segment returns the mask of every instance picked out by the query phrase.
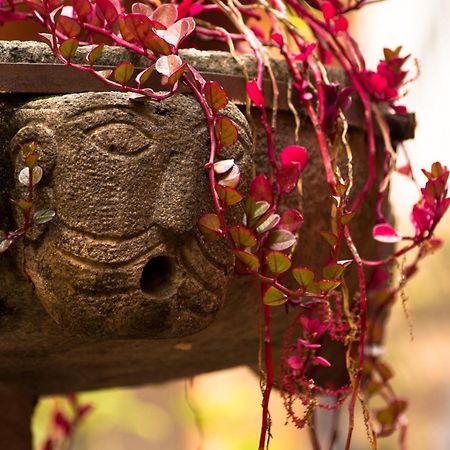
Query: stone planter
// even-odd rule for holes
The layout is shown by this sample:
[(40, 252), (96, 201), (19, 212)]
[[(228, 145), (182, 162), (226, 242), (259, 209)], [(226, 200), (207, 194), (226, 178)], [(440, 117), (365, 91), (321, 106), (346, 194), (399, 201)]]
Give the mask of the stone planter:
[[(1, 94), (0, 135), (0, 214), (2, 228), (12, 228), (15, 218), (7, 200), (17, 194), (18, 145), (37, 139), (41, 143), (44, 178), (38, 189), (38, 204), (57, 210), (57, 218), (49, 225), (32, 232), (26, 240), (0, 258), (0, 382), (20, 384), (36, 395), (165, 381), (239, 365), (258, 366), (258, 317), (257, 286), (251, 278), (231, 276), (231, 261), (224, 247), (204, 242), (196, 228), (196, 218), (212, 208), (203, 167), (209, 151), (205, 124), (199, 106), (191, 96), (179, 94), (161, 103), (131, 103), (127, 94), (116, 92), (71, 93), (66, 78), (53, 85), (44, 79), (31, 84), (22, 66), (18, 83), (23, 93)], [(292, 201), (301, 202), (305, 219), (294, 261), (316, 268), (326, 259), (328, 249), (317, 232), (329, 227), (330, 198), (312, 126), (303, 119), (300, 140), (310, 151), (310, 162), (303, 176), (303, 194)], [(222, 155), (237, 159), (247, 184), (254, 164), (259, 167), (264, 159), (264, 145), (252, 147), (250, 128), (239, 104), (226, 110), (240, 128), (239, 142)], [(189, 51), (182, 53), (199, 70), (224, 75), (243, 84), (242, 69), (227, 53)], [(5, 42), (0, 43), (0, 63), (34, 64), (55, 62), (45, 44)], [(367, 176), (367, 155), (365, 134), (356, 105), (349, 117), (351, 128), (349, 136), (354, 158), (355, 192), (364, 184)], [(369, 232), (374, 224), (375, 192), (371, 192), (364, 207), (352, 222), (355, 240), (365, 258), (377, 250)], [(294, 142), (293, 115), (283, 110), (278, 113), (277, 143), (280, 148)], [(282, 308), (274, 309), (274, 339), (276, 348), (290, 319)], [(110, 66), (125, 59), (123, 50), (110, 49), (99, 63)], [(404, 140), (411, 132), (410, 122), (393, 121), (392, 132)], [(74, 91), (103, 89), (75, 73)], [(283, 65), (275, 66), (279, 80), (287, 80)], [(252, 59), (244, 56), (241, 61), (251, 73)], [(9, 91), (6, 83), (0, 66), (1, 91)], [(235, 102), (243, 98), (243, 90), (235, 89)], [(37, 99), (35, 94), (58, 94)], [(236, 209), (236, 222), (242, 213)]]

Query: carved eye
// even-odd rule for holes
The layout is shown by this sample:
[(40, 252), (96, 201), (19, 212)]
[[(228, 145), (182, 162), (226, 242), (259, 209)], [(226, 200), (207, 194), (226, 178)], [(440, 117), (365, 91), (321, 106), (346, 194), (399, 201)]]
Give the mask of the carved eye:
[(121, 123), (108, 123), (110, 124), (100, 126), (91, 130), (91, 138), (102, 148), (113, 154), (135, 155), (143, 152), (148, 149), (151, 143), (151, 139), (143, 133), (137, 128), (129, 124)]

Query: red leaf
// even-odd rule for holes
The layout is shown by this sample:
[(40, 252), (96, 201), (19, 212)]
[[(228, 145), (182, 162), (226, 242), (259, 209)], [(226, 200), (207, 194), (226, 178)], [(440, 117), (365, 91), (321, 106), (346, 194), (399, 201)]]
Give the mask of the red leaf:
[(100, 11), (105, 19), (108, 23), (109, 25), (113, 25), (118, 19), (119, 15), (117, 10), (113, 3), (109, 0), (96, 0), (96, 4), (100, 10)]
[(235, 144), (238, 138), (238, 131), (236, 126), (232, 120), (227, 117), (223, 116), (217, 119), (215, 125), (215, 129), (217, 138), (221, 146), (226, 146)]
[(402, 238), (392, 226), (386, 223), (382, 224), (379, 224), (374, 227), (372, 232), (374, 239), (380, 242), (387, 243), (394, 243), (398, 242), (402, 240)]
[(73, 18), (61, 15), (58, 19), (56, 27), (57, 31), (65, 35), (69, 38), (77, 37), (81, 30), (79, 23)]
[(160, 37), (156, 35), (152, 36), (151, 35), (145, 37), (143, 41), (144, 48), (151, 50), (153, 53), (163, 55), (170, 55), (171, 51), (169, 44)]
[(56, 427), (61, 430), (66, 437), (70, 435), (72, 430), (72, 426), (70, 422), (61, 411), (57, 411), (54, 415), (53, 419), (55, 426)]
[(143, 41), (147, 38), (151, 36), (156, 36), (153, 30), (155, 23), (143, 14), (132, 13), (122, 16), (126, 29), (135, 39), (139, 41)]
[(272, 39), (280, 48), (284, 46), (284, 41), (283, 36), (279, 33), (273, 33), (271, 36)]
[(254, 198), (255, 202), (262, 201), (266, 201), (270, 205), (272, 205), (274, 200), (272, 188), (271, 184), (265, 175), (261, 174), (256, 176), (251, 183), (249, 191), (249, 197)]
[(327, 21), (331, 20), (336, 14), (336, 9), (332, 3), (328, 1), (327, 1), (323, 3), (322, 7), (321, 7), (324, 18)]
[(335, 19), (334, 23), (336, 31), (342, 31), (342, 32), (347, 30), (349, 25), (348, 22), (348, 20), (343, 16), (339, 16), (339, 17)]
[(251, 101), (258, 107), (264, 107), (265, 101), (264, 97), (261, 90), (260, 89), (257, 84), (256, 80), (252, 80), (246, 83), (246, 85), (247, 93)]
[(224, 108), (228, 103), (228, 98), (227, 94), (225, 90), (219, 83), (212, 81), (208, 81), (205, 85), (203, 91), (205, 97), (208, 104), (214, 113), (216, 113), (220, 110)]
[(73, 0), (72, 3), (74, 9), (77, 15), (80, 19), (83, 19), (87, 17), (92, 11), (92, 6), (89, 0)]
[(52, 450), (54, 449), (53, 442), (51, 439), (52, 438), (47, 438), (43, 447), (42, 450)]
[(288, 209), (282, 213), (280, 222), (279, 223), (278, 228), (287, 230), (292, 232), (296, 232), (303, 222), (303, 217), (299, 211), (295, 209)]
[(277, 179), (283, 193), (290, 193), (296, 188), (300, 175), (300, 170), (297, 165), (293, 164), (288, 165), (284, 165), (279, 169)]

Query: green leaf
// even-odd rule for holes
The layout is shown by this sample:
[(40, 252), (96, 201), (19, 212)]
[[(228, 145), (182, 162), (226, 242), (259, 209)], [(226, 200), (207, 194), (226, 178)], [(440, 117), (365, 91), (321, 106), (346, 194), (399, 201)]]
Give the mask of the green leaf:
[(134, 72), (134, 65), (130, 62), (124, 62), (120, 64), (114, 69), (114, 70), (113, 74), (116, 81), (121, 84), (124, 85), (129, 81), (132, 76)]
[(136, 81), (140, 88), (143, 84), (147, 83), (146, 82), (154, 71), (155, 70), (155, 66), (153, 65), (151, 65), (139, 73), (136, 77)]
[(44, 210), (39, 210), (34, 213), (33, 218), (33, 222), (37, 224), (44, 224), (50, 221), (54, 218), (56, 214), (55, 211), (48, 209), (42, 209)]
[(62, 55), (66, 60), (70, 60), (73, 57), (77, 50), (79, 45), (78, 41), (74, 38), (71, 38), (66, 40), (61, 44), (59, 48)]
[(20, 200), (15, 200), (14, 203), (18, 208), (25, 212), (31, 209), (33, 205), (32, 202), (30, 202), (24, 199), (18, 199)]
[(341, 277), (345, 268), (345, 266), (337, 263), (330, 263), (325, 266), (324, 267), (322, 271), (323, 276), (328, 279), (337, 279)]
[(200, 230), (205, 237), (212, 241), (214, 240), (218, 240), (221, 236), (220, 222), (219, 217), (213, 213), (209, 213), (204, 215), (199, 218), (197, 223)]
[(381, 389), (383, 386), (384, 385), (380, 382), (374, 381), (370, 381), (365, 385), (365, 389), (369, 397), (371, 397), (381, 390)]
[(280, 252), (276, 251), (271, 251), (266, 257), (266, 261), (267, 265), (271, 271), (274, 275), (278, 275), (287, 271), (291, 266), (291, 262), (290, 258), (286, 255)]
[(238, 131), (236, 126), (232, 120), (227, 117), (219, 117), (216, 121), (215, 126), (215, 130), (218, 141), (221, 146), (226, 146), (235, 144), (238, 138)]
[(355, 214), (354, 212), (350, 212), (343, 215), (342, 214), (341, 221), (340, 219), (342, 225), (348, 224), (353, 218)]
[(404, 412), (407, 407), (407, 402), (404, 400), (397, 400), (390, 403), (389, 406), (384, 409), (378, 411), (376, 415), (377, 420), (381, 424), (385, 426), (394, 426), (397, 419), (400, 414)]
[(86, 57), (86, 61), (92, 66), (101, 55), (103, 51), (104, 47), (105, 44), (102, 43), (98, 45), (91, 50)]
[(206, 100), (215, 115), (219, 110), (224, 108), (228, 103), (228, 97), (226, 92), (224, 88), (218, 83), (214, 81), (209, 81), (205, 83), (203, 91)]
[(252, 272), (256, 272), (258, 271), (260, 267), (260, 263), (259, 258), (255, 255), (251, 253), (245, 251), (239, 250), (234, 250), (234, 253), (238, 259), (248, 267)]
[(234, 226), (229, 228), (230, 234), (237, 248), (249, 248), (255, 246), (257, 242), (255, 235), (248, 229), (244, 227), (240, 226)]
[(333, 247), (337, 242), (337, 236), (332, 233), (325, 231), (320, 231), (319, 234), (327, 241), (329, 245)]
[(230, 206), (239, 203), (243, 199), (243, 195), (239, 191), (234, 188), (217, 184), (216, 189), (218, 195), (220, 199), (225, 205)]
[(382, 362), (379, 362), (377, 365), (377, 369), (379, 373), (383, 380), (383, 381), (387, 381), (393, 377), (395, 375), (394, 374), (391, 368), (386, 364)]
[(322, 279), (317, 282), (318, 286), (321, 291), (326, 292), (330, 291), (336, 288), (341, 284), (341, 280), (327, 279)]
[(307, 287), (311, 282), (314, 278), (314, 272), (311, 270), (307, 268), (303, 267), (293, 268), (292, 273), (296, 281), (303, 287)]
[(287, 300), (287, 296), (282, 292), (278, 289), (272, 286), (271, 285), (266, 291), (263, 296), (263, 300), (264, 304), (271, 306), (278, 306), (284, 304)]
[(290, 232), (286, 230), (280, 230), (272, 230), (269, 235), (267, 242), (267, 246), (272, 250), (280, 251), (285, 250), (293, 246), (296, 241), (296, 237)]
[(261, 217), (265, 213), (269, 210), (270, 204), (266, 201), (255, 201), (251, 196), (247, 198), (245, 211), (246, 209), (247, 220), (250, 222), (255, 220)]
[(39, 159), (39, 155), (37, 152), (31, 151), (33, 152), (28, 153), (26, 157), (24, 162), (27, 167), (31, 168), (35, 167)]

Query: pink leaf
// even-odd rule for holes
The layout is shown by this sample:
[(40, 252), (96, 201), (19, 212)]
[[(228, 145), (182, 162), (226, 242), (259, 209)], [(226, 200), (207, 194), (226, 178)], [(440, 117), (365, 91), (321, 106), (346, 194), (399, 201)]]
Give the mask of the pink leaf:
[(176, 48), (178, 47), (182, 40), (192, 33), (195, 28), (195, 21), (192, 17), (188, 17), (179, 20), (165, 30), (157, 30), (156, 33), (168, 43)]
[(301, 146), (291, 145), (283, 149), (280, 155), (280, 158), (282, 165), (295, 164), (299, 167), (300, 171), (303, 171), (308, 161), (308, 154), (306, 148)]
[(402, 236), (398, 234), (396, 230), (390, 225), (386, 223), (382, 223), (384, 224), (379, 224), (374, 227), (372, 232), (374, 239), (380, 242), (387, 243), (394, 243), (398, 242), (402, 240)]
[(303, 366), (303, 365), (299, 357), (297, 356), (292, 356), (287, 359), (287, 362), (290, 367), (295, 370), (301, 370)]
[(173, 24), (176, 20), (178, 15), (177, 7), (171, 3), (166, 3), (168, 4), (163, 4), (156, 9), (151, 15), (151, 19), (156, 21), (162, 24), (166, 27), (168, 27)]
[(247, 93), (251, 101), (258, 107), (264, 107), (265, 101), (262, 92), (258, 86), (256, 80), (252, 80), (248, 82), (247, 81), (246, 90), (247, 88)]
[(161, 74), (165, 76), (169, 77), (182, 65), (182, 61), (180, 57), (176, 55), (170, 55), (166, 56), (162, 56), (156, 61), (155, 66), (156, 70)]
[(284, 46), (284, 40), (283, 36), (279, 33), (273, 33), (271, 36), (272, 39), (280, 48)]
[(419, 235), (428, 230), (432, 222), (432, 218), (429, 212), (425, 209), (417, 205), (416, 204), (413, 208), (411, 215), (411, 221), (414, 226), (416, 231), (416, 235)]
[(324, 358), (320, 356), (317, 356), (313, 358), (313, 361), (318, 364), (325, 367), (331, 367), (331, 363), (327, 360)]

